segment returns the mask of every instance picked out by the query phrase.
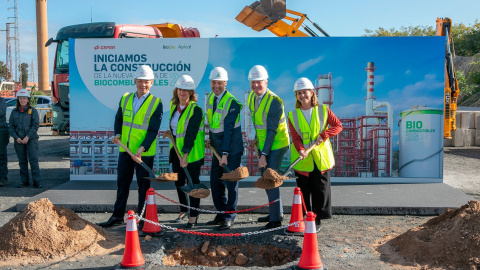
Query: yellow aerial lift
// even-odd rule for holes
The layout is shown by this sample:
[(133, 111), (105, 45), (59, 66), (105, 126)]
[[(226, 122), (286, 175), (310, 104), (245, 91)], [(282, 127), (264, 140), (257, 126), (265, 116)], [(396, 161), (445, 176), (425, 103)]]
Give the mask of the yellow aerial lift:
[(445, 51), (445, 74), (444, 97), (444, 138), (451, 138), (451, 131), (456, 130), (456, 120), (457, 100), (459, 92), (459, 88), (455, 73), (453, 62), (453, 58), (455, 57), (454, 44), (451, 34), (452, 20), (448, 18), (437, 18), (436, 23), (436, 36), (446, 36)]
[[(300, 37), (319, 36), (311, 28), (304, 24), (305, 20), (307, 20), (318, 30), (325, 36), (329, 36), (322, 28), (308, 18), (307, 15), (292, 10), (286, 9), (286, 0), (261, 0), (255, 2), (249, 6), (247, 6), (237, 15), (236, 20), (242, 23), (256, 31), (267, 29), (277, 36), (282, 37)], [(299, 31), (300, 25), (306, 32)], [(287, 15), (297, 16), (299, 18), (295, 18)], [(290, 21), (292, 23), (288, 23), (282, 20)]]

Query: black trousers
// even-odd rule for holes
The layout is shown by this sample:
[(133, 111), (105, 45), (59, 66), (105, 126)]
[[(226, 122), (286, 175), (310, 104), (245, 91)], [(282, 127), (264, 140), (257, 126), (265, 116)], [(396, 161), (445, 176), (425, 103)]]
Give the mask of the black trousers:
[[(171, 159), (173, 172), (178, 174), (178, 179), (175, 183), (176, 188), (180, 204), (187, 205), (187, 195), (179, 187), (187, 185), (186, 179), (186, 175), (184, 169), (180, 165), (180, 161), (176, 154), (171, 155)], [(192, 180), (193, 184), (200, 184), (200, 172), (201, 166), (192, 166), (188, 165), (187, 169)], [(191, 207), (199, 208), (200, 204), (200, 199), (189, 196), (190, 206)], [(198, 211), (191, 208), (190, 213), (190, 217), (198, 217)], [(183, 206), (180, 206), (180, 212), (187, 212), (189, 209)]]
[(319, 224), (321, 219), (328, 219), (332, 217), (331, 192), (330, 171), (327, 171), (322, 174), (314, 164), (314, 168), (313, 172), (310, 172), (308, 177), (295, 172), (297, 186), (301, 189), (306, 207), (307, 211), (313, 211), (317, 215), (316, 220), (316, 224)]
[(8, 170), (7, 163), (8, 165), (7, 147), (10, 137), (8, 130), (6, 131), (0, 131), (0, 181), (5, 181), (5, 182), (9, 181), (7, 176), (8, 174)]
[[(138, 203), (137, 214), (140, 214), (145, 203), (146, 192), (150, 187), (150, 180), (144, 179), (144, 177), (149, 177), (149, 173), (139, 164), (134, 161), (128, 153), (120, 151), (117, 170), (117, 196), (112, 216), (119, 218), (123, 218), (126, 211), (126, 207), (133, 176), (135, 170), (137, 179), (138, 191)], [(149, 157), (142, 157), (142, 161), (150, 168), (153, 168), (154, 155)]]

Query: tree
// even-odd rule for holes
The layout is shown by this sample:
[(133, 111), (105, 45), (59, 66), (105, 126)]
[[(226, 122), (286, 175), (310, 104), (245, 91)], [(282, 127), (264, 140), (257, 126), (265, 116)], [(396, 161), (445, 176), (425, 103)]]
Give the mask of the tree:
[(7, 65), (2, 62), (4, 61), (0, 61), (0, 79), (7, 81), (8, 81), (10, 76), (9, 77), (9, 72), (7, 67), (5, 66)]
[[(478, 18), (473, 25), (467, 26), (461, 23), (453, 24), (451, 29), (452, 33), (451, 33), (455, 49), (456, 55), (468, 56), (472, 56), (480, 52), (480, 23)], [(377, 37), (384, 36), (382, 37), (405, 36), (436, 36), (436, 29), (432, 26), (402, 26), (398, 29), (394, 28), (387, 29), (380, 27), (376, 30), (365, 29), (366, 34), (363, 36), (372, 37)]]
[(22, 86), (22, 88), (26, 88), (28, 79), (28, 64), (26, 63), (21, 63), (19, 67), (20, 75), (20, 79)]

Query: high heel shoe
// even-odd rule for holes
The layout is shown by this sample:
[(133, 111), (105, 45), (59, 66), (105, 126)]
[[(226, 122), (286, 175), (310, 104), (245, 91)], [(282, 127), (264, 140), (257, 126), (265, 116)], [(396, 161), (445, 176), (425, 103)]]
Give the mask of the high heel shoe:
[(178, 223), (179, 223), (183, 221), (187, 215), (187, 213), (184, 213), (183, 216), (178, 215), (180, 216), (178, 217), (174, 220), (171, 222)]
[(194, 223), (187, 222), (186, 226), (184, 227), (188, 228), (192, 228), (196, 226), (197, 226), (198, 220), (198, 216), (197, 216)]

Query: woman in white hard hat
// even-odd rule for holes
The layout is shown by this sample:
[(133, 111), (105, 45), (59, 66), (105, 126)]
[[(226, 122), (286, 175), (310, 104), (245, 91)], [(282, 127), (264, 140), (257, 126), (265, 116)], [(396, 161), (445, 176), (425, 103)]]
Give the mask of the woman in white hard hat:
[(41, 180), (38, 159), (38, 141), (39, 137), (37, 133), (39, 126), (39, 115), (35, 108), (30, 106), (30, 92), (25, 89), (22, 89), (17, 92), (17, 101), (15, 109), (12, 112), (9, 119), (9, 131), (14, 140), (14, 146), (19, 162), (21, 182), (17, 187), (26, 187), (30, 185), (28, 167), (28, 162), (30, 165), (33, 181), (33, 186), (36, 188), (42, 188), (40, 181)]
[[(290, 132), (294, 146), (291, 150), (291, 162), (295, 161), (299, 156), (302, 160), (293, 167), (295, 171), (297, 186), (301, 189), (306, 207), (306, 211), (313, 211), (316, 215), (316, 220), (317, 233), (320, 229), (322, 219), (328, 219), (332, 217), (331, 194), (330, 171), (334, 165), (334, 158), (332, 149), (329, 138), (338, 134), (342, 129), (342, 125), (340, 121), (326, 105), (318, 104), (313, 85), (309, 79), (304, 77), (297, 80), (294, 85), (294, 90), (296, 99), (295, 110), (288, 113), (288, 122)], [(305, 152), (311, 145), (316, 145), (309, 154)]]
[[(195, 85), (193, 79), (188, 75), (181, 75), (177, 81), (173, 93), (173, 97), (170, 103), (169, 129), (165, 132), (167, 136), (172, 134), (175, 139), (176, 145), (182, 157), (183, 158), (179, 159), (173, 147), (170, 147), (170, 151), (169, 160), (172, 164), (173, 172), (178, 173), (178, 179), (175, 183), (180, 204), (187, 205), (187, 196), (179, 187), (186, 185), (186, 176), (183, 167), (186, 167), (191, 177), (193, 184), (200, 184), (200, 167), (204, 164), (205, 146), (205, 137), (203, 111), (196, 103), (197, 99), (195, 92)], [(191, 209), (189, 219), (186, 228), (193, 228), (197, 223), (199, 214), (197, 210)], [(188, 208), (181, 206), (179, 215), (175, 222), (181, 222), (186, 216)], [(190, 207), (199, 208), (200, 204), (200, 199), (189, 196)]]

